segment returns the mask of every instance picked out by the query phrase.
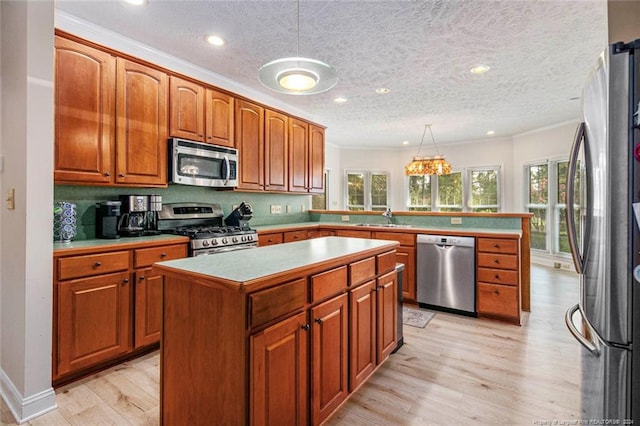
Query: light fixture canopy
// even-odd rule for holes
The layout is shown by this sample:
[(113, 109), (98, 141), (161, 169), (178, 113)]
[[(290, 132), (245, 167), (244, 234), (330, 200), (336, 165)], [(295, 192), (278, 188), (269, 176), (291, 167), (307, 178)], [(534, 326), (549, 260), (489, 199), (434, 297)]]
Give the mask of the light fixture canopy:
[[(437, 175), (445, 175), (451, 173), (452, 169), (451, 164), (446, 161), (444, 156), (441, 156), (439, 152), (431, 129), (431, 125), (427, 124), (424, 130), (419, 147), (417, 156), (414, 156), (412, 161), (407, 165), (405, 167), (405, 175), (410, 176)], [(428, 127), (437, 154), (432, 157), (427, 156), (423, 157), (419, 156), (427, 129)]]
[(266, 87), (277, 92), (282, 93), (296, 95), (308, 95), (320, 93), (327, 91), (334, 87), (337, 83), (337, 74), (334, 68), (324, 62), (314, 59), (307, 58), (299, 56), (300, 34), (300, 2), (298, 0), (297, 5), (297, 56), (293, 57), (283, 58), (274, 60), (263, 65), (258, 72), (258, 77), (261, 83)]

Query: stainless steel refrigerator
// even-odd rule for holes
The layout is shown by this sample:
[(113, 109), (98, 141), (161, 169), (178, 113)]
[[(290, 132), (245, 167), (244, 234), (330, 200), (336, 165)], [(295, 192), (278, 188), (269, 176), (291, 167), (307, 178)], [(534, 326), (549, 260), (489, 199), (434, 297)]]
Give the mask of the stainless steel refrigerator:
[[(581, 296), (578, 304), (568, 310), (565, 319), (569, 330), (582, 345), (582, 419), (599, 422), (610, 421), (602, 424), (640, 424), (640, 238), (638, 218), (634, 217), (634, 203), (640, 203), (640, 120), (638, 113), (640, 98), (640, 39), (630, 43), (619, 43), (612, 45), (601, 54), (587, 80), (583, 93), (583, 123), (578, 127), (570, 158), (567, 180), (567, 222), (570, 244), (576, 270), (580, 275)], [(576, 188), (574, 177), (579, 173), (582, 178), (580, 188)]]

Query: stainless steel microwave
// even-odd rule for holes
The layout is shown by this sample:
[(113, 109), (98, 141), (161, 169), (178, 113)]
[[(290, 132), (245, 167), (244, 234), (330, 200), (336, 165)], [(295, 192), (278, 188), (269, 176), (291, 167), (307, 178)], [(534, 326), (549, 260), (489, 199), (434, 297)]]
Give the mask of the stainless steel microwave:
[(237, 149), (176, 138), (169, 138), (170, 161), (169, 174), (171, 182), (179, 184), (220, 188), (233, 188), (237, 186), (238, 180), (238, 153)]

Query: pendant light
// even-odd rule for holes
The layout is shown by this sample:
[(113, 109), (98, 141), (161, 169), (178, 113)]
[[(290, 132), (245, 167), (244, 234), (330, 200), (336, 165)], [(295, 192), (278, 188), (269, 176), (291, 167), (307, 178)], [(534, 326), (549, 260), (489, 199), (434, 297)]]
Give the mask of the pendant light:
[[(431, 128), (431, 124), (426, 124), (423, 133), (417, 155), (413, 159), (405, 168), (405, 174), (409, 176), (436, 175), (445, 175), (451, 173), (452, 169), (451, 164), (446, 161), (444, 156), (441, 156), (439, 152)], [(427, 129), (429, 129), (430, 135), (436, 151), (436, 155), (432, 157), (420, 157), (420, 153)]]
[(335, 69), (329, 65), (321, 61), (299, 56), (300, 24), (300, 2), (298, 0), (297, 5), (297, 46), (296, 57), (292, 57), (277, 59), (267, 63), (260, 68), (258, 72), (258, 77), (261, 83), (266, 87), (277, 92), (282, 93), (296, 95), (307, 95), (321, 93), (329, 90), (335, 86), (337, 82), (337, 75)]

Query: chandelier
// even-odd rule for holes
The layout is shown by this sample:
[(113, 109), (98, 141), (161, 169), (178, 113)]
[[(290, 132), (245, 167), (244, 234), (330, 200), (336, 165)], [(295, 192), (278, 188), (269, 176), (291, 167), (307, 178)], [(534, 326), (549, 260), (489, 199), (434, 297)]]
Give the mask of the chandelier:
[[(443, 175), (451, 173), (452, 169), (451, 164), (446, 161), (444, 156), (440, 155), (430, 124), (426, 124), (419, 147), (417, 155), (413, 159), (405, 168), (405, 174), (409, 176), (436, 175)], [(436, 150), (436, 155), (432, 157), (420, 157), (420, 153), (427, 129), (429, 129), (432, 141)]]
[(277, 92), (282, 93), (296, 95), (307, 95), (321, 93), (329, 90), (335, 86), (337, 82), (337, 74), (334, 68), (327, 64), (319, 60), (302, 57), (299, 56), (300, 32), (300, 2), (298, 0), (297, 5), (297, 56), (278, 59), (269, 62), (261, 67), (258, 72), (258, 77), (261, 83), (266, 87)]

